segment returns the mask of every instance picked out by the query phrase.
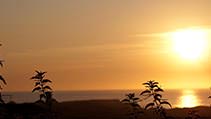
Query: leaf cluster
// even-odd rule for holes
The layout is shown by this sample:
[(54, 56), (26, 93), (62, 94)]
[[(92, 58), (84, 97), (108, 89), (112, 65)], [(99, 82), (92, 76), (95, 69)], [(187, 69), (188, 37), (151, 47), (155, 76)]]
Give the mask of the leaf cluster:
[(132, 105), (134, 107), (139, 107), (138, 102), (139, 102), (139, 98), (137, 97), (135, 97), (135, 93), (131, 93), (124, 95), (127, 97), (120, 102), (131, 104), (129, 105)]
[(148, 81), (142, 84), (146, 87), (146, 90), (143, 91), (139, 94), (145, 98), (143, 99), (147, 99), (151, 97), (152, 97), (152, 102), (148, 103), (145, 107), (145, 109), (153, 108), (157, 108), (165, 104), (165, 105), (169, 105), (171, 108), (171, 104), (164, 99), (163, 100), (162, 95), (161, 93), (165, 91), (159, 86), (159, 83), (153, 80), (149, 80), (151, 81)]
[[(0, 75), (0, 79), (3, 83), (5, 86), (7, 84), (5, 79), (4, 79), (2, 75)], [(3, 67), (3, 60), (0, 60), (0, 66)], [(1, 85), (0, 88), (1, 89), (2, 89)]]
[(144, 112), (139, 109), (141, 109), (139, 104), (137, 103), (141, 100), (139, 98), (135, 96), (135, 93), (131, 93), (124, 95), (127, 97), (120, 102), (125, 103), (126, 103), (131, 105), (132, 109), (132, 113), (131, 111), (130, 116), (134, 119), (138, 119), (138, 118), (140, 115), (141, 114)]
[(149, 109), (155, 109), (155, 111), (159, 116), (160, 117), (165, 118), (166, 116), (165, 110), (163, 106), (163, 105), (167, 105), (171, 108), (172, 107), (170, 103), (164, 99), (163, 100), (162, 92), (164, 92), (164, 91), (159, 85), (159, 83), (153, 80), (149, 80), (151, 81), (148, 81), (142, 84), (144, 85), (146, 89), (140, 93), (141, 97), (142, 95), (144, 99), (145, 100), (149, 98), (151, 98), (151, 102), (147, 104), (146, 104), (145, 108), (146, 110)]
[[(0, 79), (4, 85), (7, 85), (6, 81), (2, 75), (0, 75)], [(0, 103), (4, 103), (4, 100), (2, 98), (1, 91), (0, 93)], [(0, 66), (3, 67), (3, 60), (0, 60)], [(2, 90), (2, 86), (0, 84), (0, 90)]]
[(48, 72), (36, 71), (35, 70), (36, 74), (32, 77), (30, 78), (35, 81), (34, 90), (33, 88), (32, 92), (39, 92), (40, 94), (40, 100), (45, 99), (46, 102), (50, 96), (48, 95), (51, 94), (52, 96), (52, 89), (48, 84), (48, 83), (52, 83), (52, 81), (48, 79), (45, 78), (45, 74)]

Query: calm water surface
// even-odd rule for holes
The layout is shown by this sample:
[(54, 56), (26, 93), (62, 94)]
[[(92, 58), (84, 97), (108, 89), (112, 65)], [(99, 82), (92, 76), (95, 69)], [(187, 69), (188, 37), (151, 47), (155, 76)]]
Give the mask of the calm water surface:
[[(192, 107), (202, 105), (209, 106), (211, 101), (208, 98), (209, 95), (211, 95), (209, 89), (203, 90), (166, 90), (163, 94), (163, 98), (168, 99), (168, 100), (173, 106), (174, 107)], [(57, 100), (61, 102), (64, 101), (86, 100), (109, 99), (116, 99), (120, 100), (124, 98), (125, 94), (132, 92), (135, 92), (137, 95), (140, 94), (141, 90), (109, 90), (107, 91), (58, 91), (54, 92), (54, 96)], [(14, 101), (18, 103), (29, 102), (33, 102), (37, 100), (39, 96), (35, 93), (33, 94), (30, 92), (5, 92), (2, 94), (6, 96), (2, 97), (8, 102), (9, 101)], [(141, 102), (141, 105), (145, 105), (147, 102), (147, 100)]]

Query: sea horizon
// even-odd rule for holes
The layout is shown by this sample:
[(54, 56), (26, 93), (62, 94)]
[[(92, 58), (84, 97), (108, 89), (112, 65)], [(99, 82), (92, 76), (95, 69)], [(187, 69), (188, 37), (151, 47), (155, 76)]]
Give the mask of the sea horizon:
[[(73, 101), (95, 100), (120, 100), (124, 99), (126, 94), (131, 93), (135, 93), (141, 100), (141, 96), (139, 96), (142, 90), (134, 89), (129, 89), (131, 90), (125, 89), (115, 89), (113, 90), (80, 90), (60, 91), (54, 91), (53, 96), (54, 94), (54, 98), (60, 102)], [(206, 106), (210, 106), (210, 101), (208, 97), (211, 93), (208, 89), (167, 89), (161, 94), (163, 95), (163, 99), (167, 99), (172, 105), (172, 107), (177, 107), (181, 108), (185, 107)], [(39, 98), (39, 94), (35, 92), (36, 93), (33, 93), (29, 91), (9, 91), (5, 92), (2, 92), (3, 97), (5, 101), (6, 102), (15, 101), (13, 102), (20, 103), (28, 103), (37, 101)], [(147, 100), (145, 100), (140, 102), (140, 105), (143, 106), (147, 103)]]

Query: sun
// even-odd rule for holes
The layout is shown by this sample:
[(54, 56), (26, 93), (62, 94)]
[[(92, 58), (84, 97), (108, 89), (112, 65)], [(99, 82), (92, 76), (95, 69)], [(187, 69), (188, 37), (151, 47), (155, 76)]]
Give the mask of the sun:
[(208, 37), (208, 35), (206, 30), (202, 29), (196, 29), (193, 28), (189, 29), (185, 29), (176, 31), (171, 33), (171, 38), (173, 42), (173, 48), (175, 52), (179, 54), (182, 58), (190, 60), (194, 60), (199, 59), (204, 55), (207, 47), (208, 41), (207, 35)]

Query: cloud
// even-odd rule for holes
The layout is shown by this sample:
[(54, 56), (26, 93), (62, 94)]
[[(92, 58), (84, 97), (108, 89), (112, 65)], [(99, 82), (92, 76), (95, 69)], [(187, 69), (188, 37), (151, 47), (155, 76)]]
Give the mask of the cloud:
[(159, 33), (153, 33), (139, 34), (135, 34), (131, 36), (133, 37), (160, 37), (164, 36), (168, 34), (168, 32), (163, 32)]
[(200, 29), (204, 30), (209, 33), (211, 33), (211, 26), (209, 25), (206, 25), (202, 26), (196, 26), (181, 28), (179, 28), (172, 31), (160, 32), (150, 33), (146, 33), (134, 34), (130, 36), (133, 37), (153, 37), (151, 38), (156, 37), (158, 38), (161, 37), (159, 38), (169, 36), (169, 34), (173, 33), (173, 32), (182, 30), (187, 29)]

